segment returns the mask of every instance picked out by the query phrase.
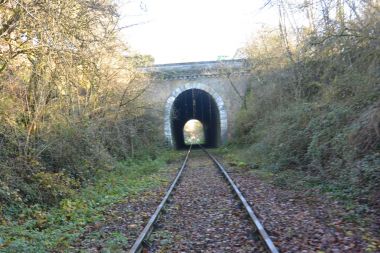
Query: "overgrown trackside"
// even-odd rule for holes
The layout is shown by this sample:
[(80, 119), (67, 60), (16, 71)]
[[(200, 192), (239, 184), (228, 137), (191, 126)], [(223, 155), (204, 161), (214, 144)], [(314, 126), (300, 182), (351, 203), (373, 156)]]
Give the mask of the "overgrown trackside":
[(113, 1), (51, 1), (1, 0), (0, 5), (0, 203), (0, 216), (15, 215), (35, 205), (47, 208), (59, 204), (62, 199), (74, 194), (82, 187), (92, 182), (94, 174), (100, 170), (109, 170), (116, 166), (118, 160), (122, 160), (137, 156), (143, 152), (153, 154), (157, 138), (156, 130), (151, 124), (148, 116), (144, 115), (144, 104), (139, 98), (145, 87), (144, 77), (135, 70), (137, 65), (143, 65), (150, 60), (140, 56), (132, 56), (128, 58), (124, 56), (128, 49), (119, 37), (117, 7)]
[[(5, 252), (34, 252), (61, 251), (81, 247), (86, 247), (86, 244), (71, 246), (87, 230), (89, 225), (94, 224), (99, 228), (99, 223), (107, 223), (108, 215), (119, 205), (125, 204), (125, 201), (131, 201), (135, 198), (143, 198), (147, 191), (151, 191), (169, 182), (172, 178), (167, 178), (161, 173), (167, 173), (167, 163), (176, 159), (180, 153), (165, 152), (154, 160), (144, 157), (144, 159), (132, 159), (121, 162), (112, 170), (106, 171), (98, 170), (95, 182), (82, 189), (77, 195), (61, 200), (58, 207), (47, 209), (37, 205), (19, 210), (17, 217), (12, 215), (12, 209), (6, 210), (9, 215), (3, 216), (0, 228), (0, 251)], [(127, 241), (132, 241), (136, 238), (128, 238), (126, 234), (116, 232), (102, 235), (104, 249), (122, 249), (128, 246)], [(119, 227), (125, 227), (124, 223)], [(127, 208), (124, 212), (128, 212)]]
[(247, 47), (246, 52), (252, 63), (254, 73), (250, 90), (246, 97), (247, 109), (241, 111), (236, 136), (236, 144), (245, 144), (241, 158), (254, 167), (273, 174), (275, 183), (282, 186), (324, 192), (346, 202), (348, 208), (352, 209), (352, 218), (359, 221), (361, 216), (372, 210), (379, 210), (380, 174), (380, 80), (379, 21), (378, 16), (380, 9), (378, 4), (371, 1), (362, 5), (361, 13), (353, 17), (339, 16), (333, 23), (333, 18), (328, 16), (321, 20), (316, 18), (310, 22), (321, 22), (320, 26), (306, 29), (297, 33), (297, 40), (289, 37), (280, 25), (280, 30), (263, 32)]

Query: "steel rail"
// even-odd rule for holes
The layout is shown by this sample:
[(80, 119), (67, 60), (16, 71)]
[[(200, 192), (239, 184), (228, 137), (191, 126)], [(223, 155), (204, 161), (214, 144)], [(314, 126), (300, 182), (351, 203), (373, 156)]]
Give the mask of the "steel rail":
[(191, 145), (187, 153), (184, 161), (180, 169), (177, 174), (176, 178), (173, 181), (170, 187), (167, 191), (164, 197), (157, 208), (154, 213), (151, 217), (147, 224), (142, 231), (132, 247), (129, 252), (132, 253), (137, 253), (141, 251), (143, 247), (144, 242), (150, 235), (153, 229), (153, 225), (154, 225), (158, 218), (160, 213), (168, 200), (169, 197), (176, 185), (179, 180), (188, 160), (189, 155), (191, 151), (192, 146)]
[(220, 170), (225, 178), (229, 183), (240, 200), (244, 206), (250, 218), (254, 225), (257, 229), (261, 237), (270, 253), (279, 253), (278, 249), (275, 246), (273, 242), (266, 231), (251, 207), (241, 192), (228, 174), (222, 165), (222, 164), (217, 161), (217, 159), (212, 156), (206, 149), (201, 146), (202, 150), (212, 159), (214, 163)]

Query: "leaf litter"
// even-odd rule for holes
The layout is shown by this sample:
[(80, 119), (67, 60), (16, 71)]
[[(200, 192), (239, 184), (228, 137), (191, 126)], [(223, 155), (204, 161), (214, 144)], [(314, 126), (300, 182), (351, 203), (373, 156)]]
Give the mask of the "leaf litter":
[(153, 233), (150, 239), (150, 249), (146, 252), (266, 252), (261, 241), (258, 238), (253, 226), (247, 217), (246, 211), (242, 209), (227, 183), (210, 159), (204, 154), (200, 155), (196, 150), (191, 155), (181, 180), (173, 193), (170, 203), (166, 208), (165, 213), (161, 216)]
[(233, 166), (228, 169), (232, 178), (238, 186), (258, 216), (280, 252), (299, 252), (306, 253), (310, 252), (327, 253), (350, 252), (348, 253), (363, 252), (380, 252), (380, 220), (379, 213), (372, 212), (369, 216), (363, 215), (362, 220), (368, 219), (367, 225), (363, 225), (363, 222), (346, 220), (348, 212), (344, 209), (340, 203), (321, 194), (302, 192), (280, 188), (258, 178), (252, 170), (244, 169)]

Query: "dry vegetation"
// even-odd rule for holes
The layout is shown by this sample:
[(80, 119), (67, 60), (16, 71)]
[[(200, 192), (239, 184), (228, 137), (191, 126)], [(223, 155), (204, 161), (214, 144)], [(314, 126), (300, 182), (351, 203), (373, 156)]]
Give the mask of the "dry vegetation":
[[(249, 94), (247, 94), (247, 109), (242, 111), (239, 117), (237, 136), (237, 142), (246, 144), (245, 160), (257, 163), (252, 167), (260, 167), (265, 170), (275, 172), (277, 184), (287, 187), (324, 191), (348, 202), (361, 203), (358, 212), (365, 212), (370, 207), (379, 207), (380, 177), (380, 99), (380, 7), (377, 1), (305, 1), (297, 5), (284, 1), (276, 2), (281, 16), (279, 29), (265, 30), (245, 48), (253, 67), (253, 75)], [(303, 12), (307, 13), (309, 25), (297, 28), (290, 13)]]
[(124, 159), (138, 152), (135, 147), (141, 142), (148, 143), (148, 139), (154, 135), (154, 130), (147, 125), (143, 113), (143, 104), (138, 100), (146, 85), (143, 76), (139, 76), (135, 69), (149, 59), (140, 56), (125, 57), (128, 50), (118, 37), (118, 14), (112, 0), (93, 1), (71, 0), (67, 1), (49, 0), (32, 1), (26, 0), (0, 0), (0, 195), (0, 202), (5, 213), (6, 206), (19, 206), (36, 204), (49, 205), (57, 203), (92, 178), (95, 170), (114, 168), (115, 158)]

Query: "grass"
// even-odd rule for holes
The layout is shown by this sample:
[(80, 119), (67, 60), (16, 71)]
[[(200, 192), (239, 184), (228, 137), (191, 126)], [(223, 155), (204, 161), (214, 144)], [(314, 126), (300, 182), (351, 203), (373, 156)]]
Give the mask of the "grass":
[[(367, 222), (361, 218), (369, 209), (368, 203), (360, 203), (356, 200), (359, 194), (357, 189), (337, 180), (325, 180), (317, 175), (312, 175), (307, 171), (291, 169), (286, 169), (282, 170), (274, 169), (270, 166), (262, 163), (260, 166), (251, 162), (255, 160), (256, 155), (251, 153), (249, 157), (247, 157), (245, 147), (231, 145), (230, 146), (218, 149), (218, 153), (223, 156), (228, 162), (236, 167), (245, 169), (249, 168), (252, 173), (265, 182), (272, 184), (282, 189), (293, 190), (305, 194), (322, 194), (340, 202), (347, 212), (347, 215), (343, 218), (348, 221), (358, 223)], [(242, 163), (246, 166), (241, 166)]]
[[(12, 210), (7, 210), (8, 215), (2, 218), (2, 223), (0, 226), (0, 252), (47, 252), (52, 250), (62, 252), (69, 251), (71, 243), (83, 232), (86, 225), (92, 223), (104, 220), (105, 212), (110, 206), (121, 202), (127, 197), (153, 188), (160, 185), (164, 182), (157, 173), (160, 170), (165, 168), (168, 161), (172, 161), (183, 154), (168, 150), (154, 160), (148, 159), (136, 159), (119, 162), (115, 169), (108, 171), (100, 171), (97, 173), (95, 183), (86, 187), (73, 197), (61, 200), (60, 206), (47, 210), (37, 205), (30, 207), (25, 207), (21, 210), (17, 216), (12, 216)], [(121, 234), (116, 234), (109, 241), (110, 245), (105, 246), (111, 251), (126, 239)]]

